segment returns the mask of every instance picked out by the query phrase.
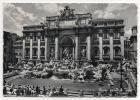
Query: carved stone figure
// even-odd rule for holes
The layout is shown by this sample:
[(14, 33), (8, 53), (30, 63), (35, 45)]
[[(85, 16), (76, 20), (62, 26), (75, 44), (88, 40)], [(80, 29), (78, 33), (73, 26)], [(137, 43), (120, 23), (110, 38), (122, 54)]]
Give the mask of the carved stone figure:
[(74, 16), (74, 9), (70, 9), (69, 6), (65, 6), (64, 10), (62, 10), (60, 11), (61, 17), (62, 18), (69, 18)]
[(51, 48), (50, 53), (50, 58), (53, 59), (54, 59), (55, 53), (54, 48)]
[(69, 49), (67, 48), (65, 48), (63, 52), (64, 59), (65, 57), (67, 59), (69, 56)]
[(81, 55), (82, 57), (86, 57), (86, 48), (83, 47), (81, 51)]

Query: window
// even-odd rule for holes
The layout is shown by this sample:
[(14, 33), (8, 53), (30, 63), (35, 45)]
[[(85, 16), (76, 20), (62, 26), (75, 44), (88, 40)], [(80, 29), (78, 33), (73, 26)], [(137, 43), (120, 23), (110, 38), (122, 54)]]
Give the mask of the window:
[(104, 49), (104, 55), (109, 55), (109, 49), (110, 48), (106, 47)]
[(115, 24), (116, 25), (120, 24), (116, 21)]
[(43, 48), (41, 48), (41, 56), (44, 56), (44, 53), (45, 49)]
[(99, 35), (98, 33), (94, 33), (92, 36), (92, 40), (91, 40), (93, 44), (99, 44), (99, 43), (98, 39)]
[(105, 24), (103, 22), (99, 22), (98, 25), (99, 26), (103, 26)]
[(116, 47), (115, 50), (115, 56), (120, 55), (121, 54), (121, 50), (120, 47)]
[(54, 37), (50, 37), (50, 43), (54, 43), (55, 42), (55, 38)]
[(26, 40), (29, 41), (30, 39), (29, 35), (28, 37), (27, 35)]
[(33, 56), (37, 56), (37, 48), (33, 48)]
[(29, 56), (29, 48), (26, 48), (26, 56)]
[(44, 41), (44, 35), (41, 35), (41, 40)]
[(123, 21), (118, 21), (118, 24), (123, 24)]
[(104, 39), (108, 39), (109, 38), (108, 33), (104, 33), (103, 36)]
[(99, 48), (96, 47), (94, 53), (95, 51), (95, 56), (99, 56)]
[(114, 33), (114, 37), (113, 35), (114, 39), (119, 39), (120, 37), (120, 33), (116, 32), (118, 33)]
[(80, 43), (86, 43), (86, 36), (81, 36), (80, 39)]
[(33, 39), (35, 42), (37, 40), (37, 36), (34, 36)]
[(104, 26), (107, 26), (107, 23), (105, 21)]
[(86, 24), (86, 20), (81, 20), (81, 24)]
[(116, 24), (112, 21), (108, 22), (108, 25), (112, 25)]
[(93, 38), (98, 39), (99, 36), (100, 35), (96, 33), (96, 35), (95, 33)]
[(50, 26), (55, 26), (55, 22), (50, 22)]

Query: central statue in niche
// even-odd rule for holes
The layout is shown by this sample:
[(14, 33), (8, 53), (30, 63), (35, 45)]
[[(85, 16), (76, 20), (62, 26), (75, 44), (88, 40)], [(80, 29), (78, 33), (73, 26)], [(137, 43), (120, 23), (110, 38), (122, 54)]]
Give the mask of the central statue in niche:
[(81, 52), (81, 57), (86, 57), (86, 47), (82, 47)]
[(66, 60), (70, 60), (72, 57), (72, 55), (69, 48), (67, 46), (65, 49), (64, 47), (63, 54), (63, 58)]

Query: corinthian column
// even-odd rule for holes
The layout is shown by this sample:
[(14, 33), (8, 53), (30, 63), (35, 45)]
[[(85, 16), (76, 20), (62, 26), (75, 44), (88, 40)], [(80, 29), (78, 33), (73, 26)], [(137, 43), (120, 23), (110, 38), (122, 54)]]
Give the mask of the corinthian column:
[(89, 34), (87, 37), (87, 59), (90, 60), (91, 60), (91, 38)]
[(113, 60), (113, 33), (110, 33), (110, 60)]
[(102, 52), (103, 54), (102, 49), (103, 49), (102, 46), (102, 34), (100, 32), (99, 37), (99, 52), (100, 50), (99, 59), (102, 60), (103, 60), (103, 57)]
[(124, 58), (124, 36), (122, 34), (120, 38), (121, 42), (121, 54)]
[(32, 34), (30, 37), (30, 60), (32, 60)]
[(75, 51), (73, 46), (73, 61), (75, 58)]
[(58, 60), (58, 37), (55, 37), (55, 60)]
[(76, 36), (75, 39), (75, 45), (76, 43), (75, 48), (75, 60), (78, 60), (78, 36)]
[(45, 36), (45, 59), (47, 62), (48, 58), (47, 60), (48, 55), (48, 51), (47, 53), (48, 49), (48, 38), (49, 37)]
[(22, 56), (23, 61), (25, 58), (25, 37), (23, 37), (23, 48), (22, 53), (23, 51)]
[(40, 60), (40, 34), (38, 34), (38, 60)]

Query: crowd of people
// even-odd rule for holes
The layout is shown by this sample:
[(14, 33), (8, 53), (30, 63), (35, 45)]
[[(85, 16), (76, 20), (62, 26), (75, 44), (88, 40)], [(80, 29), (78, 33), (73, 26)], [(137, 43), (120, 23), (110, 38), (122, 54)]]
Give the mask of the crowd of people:
[(8, 95), (23, 96), (42, 96), (40, 95), (49, 96), (66, 96), (66, 94), (62, 86), (60, 88), (56, 88), (56, 87), (51, 88), (51, 87), (50, 85), (47, 89), (44, 85), (43, 87), (37, 86), (33, 86), (29, 85), (25, 86), (20, 85), (16, 86), (14, 85), (8, 86), (10, 85), (5, 85), (3, 89), (3, 93), (4, 95)]
[[(73, 96), (71, 95), (76, 93), (74, 92), (76, 91), (73, 91), (69, 89), (64, 89), (61, 85), (59, 88), (55, 87), (53, 87), (51, 88), (50, 86), (46, 88), (45, 86), (41, 87), (37, 86), (29, 86), (31, 85), (23, 86), (19, 85), (17, 86), (14, 85), (10, 86), (6, 86), (3, 88), (3, 92), (4, 96), (13, 96), (11, 95), (16, 96), (34, 96), (32, 97), (37, 96), (45, 96), (54, 97), (52, 96), (56, 97), (59, 96), (59, 97), (63, 96), (61, 97)], [(111, 97), (126, 96), (132, 97), (136, 95), (134, 91), (133, 90), (131, 91), (127, 91), (123, 92), (118, 89), (119, 88), (113, 89), (109, 88), (109, 89), (104, 90), (101, 88), (100, 88), (97, 90), (89, 91), (79, 90), (76, 95), (78, 96), (83, 97), (85, 96), (86, 98), (87, 93), (89, 96), (89, 92), (91, 96), (96, 97), (100, 97), (104, 96), (103, 97), (107, 96)], [(74, 97), (75, 95), (73, 95)]]

